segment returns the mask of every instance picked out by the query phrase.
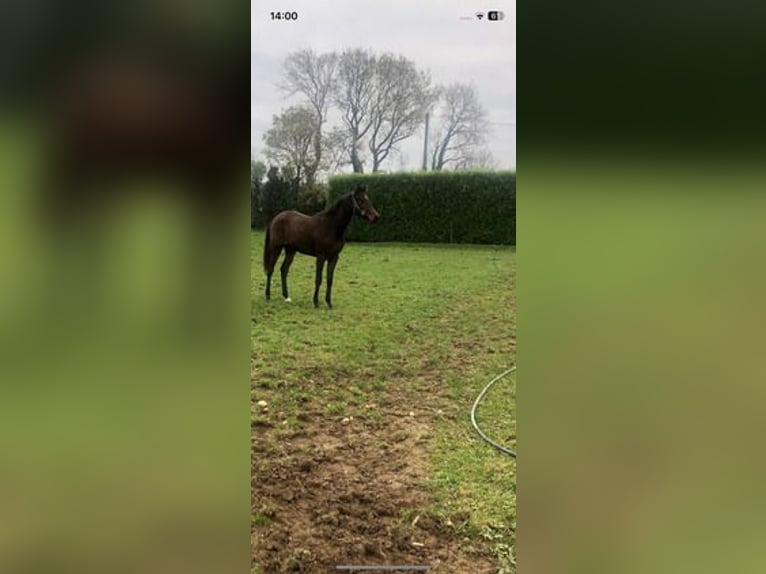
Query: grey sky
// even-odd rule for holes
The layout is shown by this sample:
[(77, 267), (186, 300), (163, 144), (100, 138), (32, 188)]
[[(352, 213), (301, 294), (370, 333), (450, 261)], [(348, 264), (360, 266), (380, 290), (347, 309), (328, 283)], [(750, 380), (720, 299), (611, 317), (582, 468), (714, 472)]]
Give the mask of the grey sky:
[[(455, 0), (293, 0), (269, 6), (264, 2), (253, 3), (251, 10), (251, 150), (253, 157), (262, 157), (262, 134), (271, 126), (272, 116), (289, 106), (300, 102), (299, 96), (286, 100), (276, 86), (281, 76), (281, 64), (288, 53), (310, 47), (318, 53), (359, 47), (402, 54), (415, 62), (419, 68), (430, 71), (434, 83), (473, 82), (487, 111), (492, 129), (488, 143), (498, 167), (515, 169), (516, 163), (516, 36), (515, 0), (494, 0), (487, 2)], [(421, 131), (401, 144), (402, 157), (388, 159), (382, 167), (387, 170), (418, 168), (422, 160), (423, 135)], [(272, 21), (268, 12), (273, 10), (298, 11), (298, 21)], [(476, 20), (474, 13), (500, 9), (506, 15), (502, 21)], [(461, 16), (472, 16), (471, 20), (460, 20)]]

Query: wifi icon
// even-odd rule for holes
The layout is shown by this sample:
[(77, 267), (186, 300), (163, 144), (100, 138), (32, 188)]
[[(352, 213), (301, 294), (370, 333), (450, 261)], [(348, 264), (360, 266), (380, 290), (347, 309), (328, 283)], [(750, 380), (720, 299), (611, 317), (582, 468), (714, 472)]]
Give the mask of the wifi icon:
[(475, 15), (478, 20), (482, 20), (484, 16), (484, 13), (482, 12), (477, 12)]

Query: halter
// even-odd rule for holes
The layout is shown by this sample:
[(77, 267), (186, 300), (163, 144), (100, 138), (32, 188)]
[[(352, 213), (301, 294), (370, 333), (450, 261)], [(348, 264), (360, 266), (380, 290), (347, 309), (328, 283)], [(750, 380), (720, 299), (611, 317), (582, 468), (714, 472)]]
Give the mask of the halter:
[(354, 192), (351, 192), (351, 197), (353, 205), (355, 212), (362, 216), (365, 216), (365, 212), (360, 208), (357, 201), (356, 201)]

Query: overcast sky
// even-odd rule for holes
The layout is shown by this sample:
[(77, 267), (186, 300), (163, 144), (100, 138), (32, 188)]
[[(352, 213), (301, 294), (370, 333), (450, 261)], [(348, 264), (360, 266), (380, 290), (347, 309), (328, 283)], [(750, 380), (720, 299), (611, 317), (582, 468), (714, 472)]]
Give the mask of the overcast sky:
[[(262, 135), (271, 126), (272, 116), (289, 106), (300, 103), (300, 95), (286, 100), (276, 86), (281, 77), (281, 64), (288, 53), (308, 47), (319, 53), (360, 47), (400, 54), (414, 61), (419, 68), (429, 71), (434, 83), (472, 82), (477, 88), (481, 101), (487, 110), (492, 129), (488, 142), (498, 168), (516, 169), (516, 0), (494, 0), (487, 2), (451, 0), (292, 0), (269, 6), (263, 1), (253, 2), (251, 10), (251, 151), (253, 158), (262, 158)], [(387, 170), (419, 168), (422, 160), (423, 129), (401, 144), (402, 156), (388, 159), (382, 167)], [(269, 12), (273, 10), (298, 11), (298, 21), (271, 20)], [(477, 20), (474, 13), (500, 9), (506, 15), (502, 21)]]

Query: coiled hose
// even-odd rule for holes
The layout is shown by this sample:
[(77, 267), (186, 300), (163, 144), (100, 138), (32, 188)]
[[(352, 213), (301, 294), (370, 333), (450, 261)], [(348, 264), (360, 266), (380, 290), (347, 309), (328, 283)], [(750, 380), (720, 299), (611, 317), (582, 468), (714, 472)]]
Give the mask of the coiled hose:
[(476, 399), (471, 410), (471, 421), (474, 428), (480, 436), (485, 441), (501, 452), (515, 459), (516, 457), (516, 453), (508, 448), (496, 442), (483, 432), (476, 421), (476, 410), (490, 388), (499, 380), (516, 370), (515, 365), (491, 380), (483, 389)]

